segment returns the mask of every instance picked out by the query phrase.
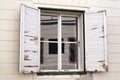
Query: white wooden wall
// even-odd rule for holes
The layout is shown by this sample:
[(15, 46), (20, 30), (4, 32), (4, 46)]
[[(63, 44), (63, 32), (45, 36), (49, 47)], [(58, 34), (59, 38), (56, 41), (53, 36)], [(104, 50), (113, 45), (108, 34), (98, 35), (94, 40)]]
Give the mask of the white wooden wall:
[[(63, 80), (63, 79), (68, 80), (92, 80), (92, 76), (93, 76), (93, 80), (119, 80), (120, 78), (120, 68), (119, 70), (120, 64), (120, 0), (0, 0), (0, 80), (41, 80)], [(103, 10), (107, 10), (107, 21), (108, 47), (108, 54), (109, 68), (109, 72), (99, 73), (93, 73), (92, 75), (78, 76), (37, 76), (34, 74), (28, 75), (27, 73), (26, 75), (18, 73), (19, 53), (19, 15), (20, 3), (24, 3), (32, 5), (33, 2), (35, 7), (36, 5), (43, 6), (59, 7), (63, 8), (78, 9), (83, 9), (93, 11)], [(79, 7), (80, 6), (82, 7)]]

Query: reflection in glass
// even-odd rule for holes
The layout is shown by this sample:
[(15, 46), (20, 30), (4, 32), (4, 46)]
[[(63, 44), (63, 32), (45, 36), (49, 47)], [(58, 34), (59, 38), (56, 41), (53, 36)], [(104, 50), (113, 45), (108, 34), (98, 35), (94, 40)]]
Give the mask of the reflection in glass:
[[(73, 43), (70, 43), (69, 46), (69, 62), (71, 63), (75, 63), (77, 60), (77, 44)], [(76, 38), (71, 37), (67, 39), (69, 40), (68, 41), (72, 42), (77, 40), (74, 39)]]
[(62, 54), (62, 69), (66, 70), (67, 69), (78, 69), (78, 64), (77, 60), (78, 58), (77, 45), (76, 43), (69, 43), (71, 44), (65, 43), (65, 52), (66, 53)]
[(77, 40), (77, 18), (76, 17), (72, 17), (66, 16), (68, 17), (62, 17), (62, 38), (64, 38), (63, 44), (64, 42), (65, 46), (65, 51), (63, 55), (62, 53), (62, 69), (66, 70), (67, 69), (78, 69), (78, 55)]
[(57, 33), (58, 29), (57, 31), (58, 26), (57, 28), (58, 24), (58, 20), (57, 16), (51, 15), (42, 15), (41, 18), (41, 37), (42, 37), (46, 38), (43, 40), (47, 41), (52, 38), (57, 39)]
[(57, 61), (58, 55), (56, 51), (54, 54), (52, 54), (48, 53), (51, 51), (52, 53), (53, 48), (50, 48), (49, 44), (56, 44), (59, 42), (56, 40), (49, 40), (52, 39), (57, 39), (57, 33), (58, 19), (56, 16), (50, 15), (41, 15), (41, 32), (40, 30), (41, 34), (41, 37), (45, 39), (42, 39), (41, 41), (42, 43), (40, 47), (42, 48), (41, 51), (42, 51), (41, 54), (43, 60), (41, 60), (41, 62), (40, 69), (43, 70), (57, 70), (57, 69), (58, 59)]
[(66, 16), (68, 17), (62, 17), (62, 36), (66, 42), (67, 41), (68, 41), (69, 36), (70, 37), (74, 37), (77, 41), (77, 34), (76, 36), (77, 32), (77, 17), (70, 17)]

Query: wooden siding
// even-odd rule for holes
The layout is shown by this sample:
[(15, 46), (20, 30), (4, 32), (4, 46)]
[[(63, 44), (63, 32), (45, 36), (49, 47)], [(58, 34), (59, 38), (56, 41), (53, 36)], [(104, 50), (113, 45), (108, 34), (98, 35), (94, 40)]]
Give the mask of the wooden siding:
[[(63, 80), (61, 79), (70, 80), (78, 80), (79, 78), (82, 80), (92, 80), (91, 75), (83, 76), (37, 76), (33, 74), (18, 74), (18, 66), (19, 60), (18, 62), (19, 52), (19, 15), (20, 3), (30, 3), (34, 2), (36, 6), (39, 3), (45, 6), (50, 6), (54, 7), (56, 4), (59, 9), (59, 6), (63, 8), (64, 7), (70, 9), (83, 9), (84, 6), (85, 7), (89, 7), (89, 9), (90, 11), (107, 10), (107, 21), (108, 47), (108, 54), (109, 68), (109, 72), (101, 73), (93, 73), (93, 79), (96, 80), (115, 80), (113, 79), (119, 80), (120, 78), (120, 69), (119, 71), (120, 63), (120, 58), (119, 60), (120, 54), (119, 55), (120, 51), (120, 28), (120, 0), (0, 0), (0, 80), (38, 80), (42, 79), (43, 80)], [(78, 6), (83, 6), (81, 7)], [(84, 8), (85, 9), (87, 8)]]
[(64, 5), (77, 6), (81, 6), (85, 5), (87, 0), (38, 0), (38, 2), (43, 3), (47, 4), (45, 3), (49, 4), (53, 4)]

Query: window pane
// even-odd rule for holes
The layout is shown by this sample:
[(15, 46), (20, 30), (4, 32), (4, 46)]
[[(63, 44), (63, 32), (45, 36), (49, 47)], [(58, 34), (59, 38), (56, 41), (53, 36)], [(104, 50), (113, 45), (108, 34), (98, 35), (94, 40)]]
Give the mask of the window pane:
[[(66, 54), (62, 54), (62, 69), (65, 69), (63, 70), (68, 69), (78, 69), (78, 52), (77, 43), (78, 45), (77, 41), (78, 43), (77, 36), (77, 17), (72, 17), (66, 16), (68, 17), (64, 16), (63, 18), (62, 16), (62, 38), (64, 38), (64, 41), (62, 41), (65, 45), (65, 50), (64, 48), (65, 52), (64, 53)], [(70, 42), (72, 43), (69, 43)]]
[[(58, 44), (56, 43), (49, 43), (49, 54), (57, 54), (58, 52)], [(57, 39), (49, 39), (49, 41), (57, 41)]]
[[(75, 63), (76, 62), (77, 52), (76, 53), (77, 49), (77, 43), (75, 44), (76, 43), (73, 43), (69, 44), (69, 62), (71, 63)], [(76, 41), (76, 39), (72, 37), (71, 37), (67, 39), (69, 40), (68, 41), (72, 42)]]
[(57, 61), (58, 54), (57, 53), (55, 54), (49, 54), (49, 43), (42, 42), (42, 45), (41, 46), (43, 50), (42, 49), (43, 52), (42, 53), (43, 59), (42, 57), (43, 61), (42, 59), (43, 63), (41, 63), (40, 68), (42, 70), (57, 70), (57, 66), (58, 60)]
[(42, 15), (41, 18), (41, 37), (44, 37), (44, 40), (47, 41), (52, 38), (57, 39), (57, 31), (58, 21), (58, 17), (53, 15)]
[[(51, 15), (42, 15), (41, 18), (41, 31), (40, 29), (41, 33), (41, 37), (45, 39), (42, 39), (41, 42), (42, 42), (41, 46), (42, 50), (41, 48), (41, 55), (42, 57), (41, 62), (42, 62), (40, 66), (41, 70), (57, 70), (58, 58), (58, 54), (57, 54), (58, 52), (56, 50), (57, 50), (57, 46), (56, 44), (58, 43), (57, 41), (58, 36), (57, 38), (57, 32), (58, 34), (57, 30), (58, 24), (58, 20), (57, 16)], [(56, 49), (55, 51), (54, 49), (52, 48), (56, 48)], [(56, 40), (54, 40), (55, 38)]]
[(77, 39), (77, 34), (76, 36), (77, 32), (77, 17), (70, 17), (66, 16), (68, 17), (62, 17), (62, 36), (64, 39), (64, 41), (68, 41), (69, 36), (70, 37), (74, 37), (76, 41)]
[(70, 44), (66, 43), (65, 44), (65, 54), (62, 54), (62, 69), (78, 69), (78, 61), (77, 63), (78, 59), (78, 52), (76, 51), (78, 51), (77, 47), (77, 43), (68, 43)]

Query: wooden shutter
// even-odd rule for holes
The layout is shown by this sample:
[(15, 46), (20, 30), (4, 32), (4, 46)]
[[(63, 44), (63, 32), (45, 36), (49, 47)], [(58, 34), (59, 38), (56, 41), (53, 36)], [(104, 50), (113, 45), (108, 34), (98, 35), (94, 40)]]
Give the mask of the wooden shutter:
[(90, 13), (86, 13), (85, 16), (85, 24), (86, 22), (85, 26), (86, 24), (85, 29), (85, 43), (86, 45), (85, 44), (86, 60), (86, 70), (89, 71), (106, 71), (108, 70), (107, 61), (107, 48), (106, 44), (107, 46), (106, 41), (106, 15), (105, 11), (99, 11), (101, 12)]
[(21, 4), (20, 22), (20, 63), (19, 72), (22, 73), (34, 73), (39, 71), (40, 61), (40, 44), (39, 39), (40, 41), (39, 36), (40, 38), (39, 32), (40, 28), (39, 30), (40, 26), (39, 28), (40, 24), (40, 13), (38, 9), (35, 9), (27, 6), (23, 4)]

